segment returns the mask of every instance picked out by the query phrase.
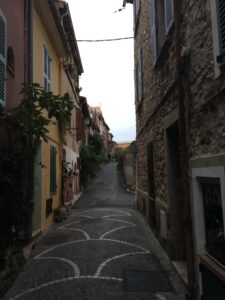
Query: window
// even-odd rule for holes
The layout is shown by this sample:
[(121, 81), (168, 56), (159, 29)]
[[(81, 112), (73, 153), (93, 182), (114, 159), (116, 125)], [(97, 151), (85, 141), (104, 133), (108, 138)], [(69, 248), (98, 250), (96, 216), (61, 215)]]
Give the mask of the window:
[(203, 196), (204, 216), (205, 224), (206, 248), (209, 254), (210, 254), (222, 263), (225, 264), (225, 242), (224, 229), (223, 212), (221, 195), (221, 191), (220, 180), (216, 178), (203, 178), (201, 181), (202, 192)]
[(50, 193), (52, 193), (56, 192), (56, 156), (57, 152), (56, 151), (56, 147), (52, 145), (50, 145)]
[(8, 47), (7, 54), (7, 68), (9, 72), (13, 75), (15, 75), (15, 59), (14, 52), (12, 48), (13, 47)]
[(143, 63), (142, 54), (142, 50), (140, 47), (138, 50), (138, 56), (136, 65), (135, 70), (135, 90), (136, 104), (140, 103), (142, 101), (143, 97)]
[(219, 54), (217, 57), (217, 62), (220, 63), (225, 63), (225, 1), (223, 0), (217, 0), (217, 10), (218, 26), (219, 44)]
[(48, 92), (49, 91), (51, 90), (51, 71), (50, 73), (51, 69), (51, 59), (50, 59), (48, 50), (45, 45), (44, 48), (44, 90)]
[(0, 8), (0, 104), (5, 105), (6, 89), (6, 55), (7, 37), (7, 24), (6, 19), (1, 10)]
[(167, 34), (168, 34), (171, 27), (173, 23), (174, 18), (173, 13), (173, 0), (151, 0), (151, 17), (150, 15), (151, 23), (151, 33), (152, 53), (152, 57), (153, 65), (157, 64), (156, 63), (159, 52), (163, 45)]

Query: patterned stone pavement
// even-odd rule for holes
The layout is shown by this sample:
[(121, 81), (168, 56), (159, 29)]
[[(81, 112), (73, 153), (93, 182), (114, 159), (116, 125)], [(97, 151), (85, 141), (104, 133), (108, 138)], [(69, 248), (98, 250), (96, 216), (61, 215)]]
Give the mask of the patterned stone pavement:
[[(39, 241), (36, 247), (32, 252), (31, 257), (13, 286), (7, 294), (4, 299), (30, 299), (38, 300), (47, 299), (109, 300), (178, 300), (185, 299), (185, 288), (151, 231), (139, 213), (129, 207), (98, 207), (74, 208), (71, 214), (63, 223), (53, 226)], [(112, 171), (115, 166), (111, 165)]]

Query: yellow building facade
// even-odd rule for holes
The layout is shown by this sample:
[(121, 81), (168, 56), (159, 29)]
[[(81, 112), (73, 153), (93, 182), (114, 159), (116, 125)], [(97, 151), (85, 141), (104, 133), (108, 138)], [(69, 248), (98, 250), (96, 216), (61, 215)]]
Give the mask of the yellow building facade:
[[(59, 207), (61, 198), (61, 191), (62, 185), (61, 180), (62, 142), (57, 124), (48, 126), (49, 133), (47, 134), (48, 142), (41, 141), (36, 157), (35, 164), (34, 195), (33, 231), (33, 235), (38, 231), (47, 229), (49, 225), (53, 222), (53, 210)], [(59, 49), (64, 47), (58, 43), (60, 43), (60, 39), (50, 8), (42, 1), (36, 1), (36, 6), (34, 3), (33, 14), (33, 82), (39, 84), (44, 87), (45, 83), (46, 66), (46, 55), (49, 60), (49, 89), (56, 95), (60, 94), (60, 63), (63, 52), (59, 53)], [(53, 162), (55, 170), (52, 171), (55, 173), (55, 187), (51, 188), (51, 167), (52, 159), (51, 160), (52, 151), (55, 157)], [(52, 39), (55, 34), (56, 38)], [(48, 23), (46, 27), (46, 22)]]
[[(79, 172), (78, 168), (79, 152), (80, 143), (77, 138), (77, 132), (76, 111), (81, 109), (79, 102), (79, 76), (83, 71), (79, 52), (76, 41), (68, 6), (66, 2), (39, 0), (34, 0), (33, 15), (33, 82), (41, 85), (46, 91), (50, 91), (54, 94), (63, 96), (67, 92), (74, 103), (74, 109), (72, 112), (71, 121), (68, 125), (68, 130), (63, 137), (60, 133), (57, 123), (48, 127), (49, 131), (47, 135), (48, 142), (41, 141), (37, 150), (35, 162), (34, 189), (33, 235), (48, 228), (53, 221), (53, 211), (66, 202), (71, 201), (74, 195), (79, 192)], [(66, 163), (70, 163), (73, 174), (70, 179), (70, 184), (66, 185), (63, 175), (63, 161), (66, 157)], [(67, 186), (72, 186), (69, 191)]]

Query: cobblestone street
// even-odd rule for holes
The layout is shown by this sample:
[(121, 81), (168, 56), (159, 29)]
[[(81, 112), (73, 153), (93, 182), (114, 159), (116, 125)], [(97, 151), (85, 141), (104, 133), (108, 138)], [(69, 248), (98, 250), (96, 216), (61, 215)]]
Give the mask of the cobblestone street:
[(4, 299), (76, 299), (99, 300), (103, 299), (122, 300), (126, 299), (133, 300), (168, 300), (185, 299), (185, 288), (166, 255), (159, 245), (150, 229), (140, 214), (133, 209), (134, 196), (124, 192), (118, 183), (116, 164), (107, 164), (95, 178), (92, 183), (75, 205), (69, 217), (62, 223), (52, 226), (50, 230), (40, 238), (27, 263), (14, 285)]

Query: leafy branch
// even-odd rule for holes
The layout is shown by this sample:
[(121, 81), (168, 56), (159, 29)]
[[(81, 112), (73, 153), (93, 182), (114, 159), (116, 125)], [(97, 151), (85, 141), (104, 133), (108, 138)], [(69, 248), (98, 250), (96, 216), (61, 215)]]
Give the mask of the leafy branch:
[(57, 119), (59, 127), (62, 134), (66, 134), (65, 133), (68, 127), (74, 106), (72, 101), (67, 93), (63, 96), (55, 95), (51, 92), (47, 92), (38, 84), (35, 83), (31, 85), (24, 85), (21, 92), (23, 98), (19, 106), (16, 107), (12, 112), (18, 121), (21, 126), (24, 127), (25, 131), (32, 130), (32, 133), (36, 141), (39, 141), (42, 137), (47, 143), (47, 133), (49, 132), (48, 125), (55, 124)]

